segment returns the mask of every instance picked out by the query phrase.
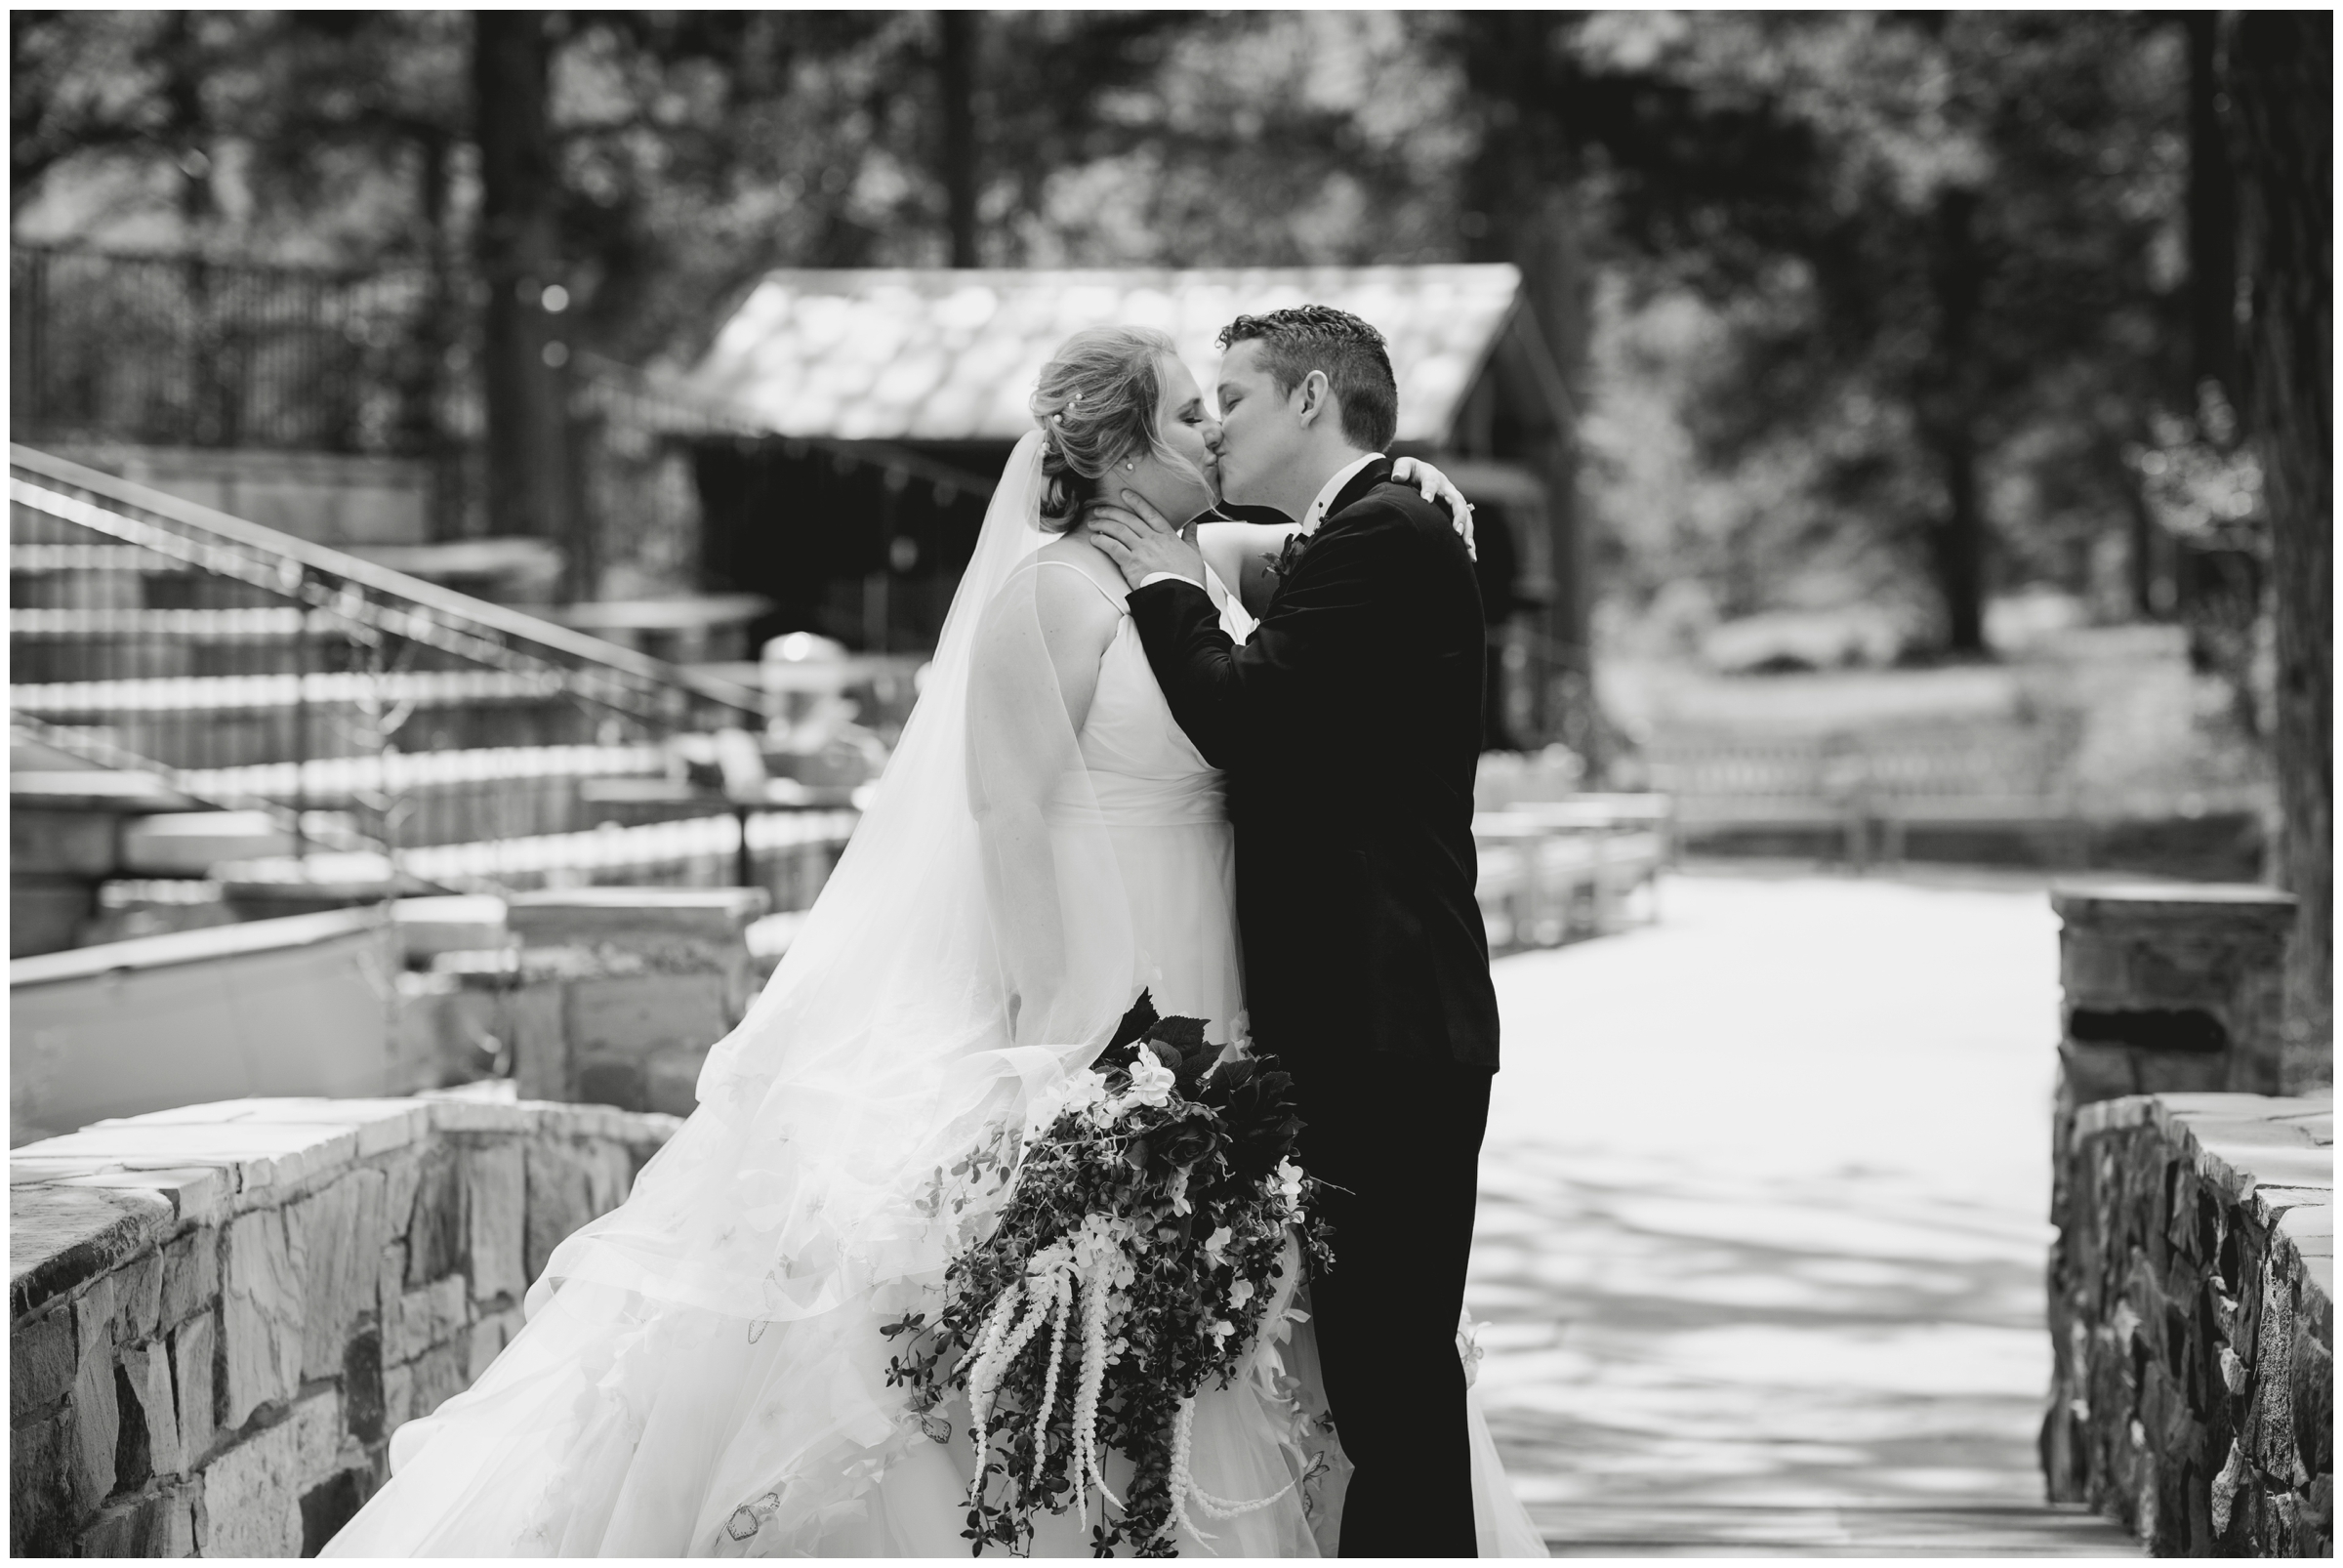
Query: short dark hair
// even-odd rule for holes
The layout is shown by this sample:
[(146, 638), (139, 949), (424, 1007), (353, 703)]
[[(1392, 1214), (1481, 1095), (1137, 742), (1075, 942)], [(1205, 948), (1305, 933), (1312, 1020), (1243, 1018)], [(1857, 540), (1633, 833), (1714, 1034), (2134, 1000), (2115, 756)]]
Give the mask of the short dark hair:
[(1398, 429), (1396, 384), (1383, 336), (1364, 319), (1331, 307), (1311, 305), (1238, 317), (1219, 334), (1217, 345), (1225, 351), (1244, 341), (1262, 343), (1262, 362), (1282, 393), (1289, 395), (1312, 370), (1324, 372), (1339, 404), (1342, 433), (1351, 443), (1365, 450), (1385, 450)]

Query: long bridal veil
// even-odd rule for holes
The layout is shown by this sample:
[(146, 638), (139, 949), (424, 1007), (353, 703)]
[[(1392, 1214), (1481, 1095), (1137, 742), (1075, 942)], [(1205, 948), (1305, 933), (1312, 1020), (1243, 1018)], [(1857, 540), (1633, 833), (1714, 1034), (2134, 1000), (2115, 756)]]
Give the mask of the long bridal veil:
[(741, 1024), (712, 1051), (699, 1081), (699, 1109), (639, 1175), (628, 1202), (559, 1244), (527, 1298), (529, 1323), (472, 1389), (392, 1437), (393, 1479), (329, 1547), (333, 1555), (531, 1552), (644, 1554), (802, 1552), (855, 1514), (860, 1499), (904, 1445), (928, 1440), (885, 1383), (882, 1323), (916, 1304), (957, 1244), (953, 1166), (1068, 1068), (1088, 1063), (1145, 980), (1114, 850), (1090, 792), (1035, 611), (1032, 556), (1048, 539), (1038, 524), (1042, 441), (1037, 432), (1014, 449), (947, 618), (922, 694), (862, 823), (773, 978)]

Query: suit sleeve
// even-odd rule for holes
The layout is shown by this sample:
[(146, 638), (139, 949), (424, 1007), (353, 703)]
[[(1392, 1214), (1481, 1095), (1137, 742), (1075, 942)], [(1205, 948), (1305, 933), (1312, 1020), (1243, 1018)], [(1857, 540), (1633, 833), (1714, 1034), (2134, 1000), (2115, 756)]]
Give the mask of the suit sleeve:
[(1305, 552), (1273, 609), (1242, 646), (1222, 630), (1208, 595), (1189, 584), (1158, 582), (1130, 593), (1130, 609), (1173, 716), (1207, 761), (1223, 769), (1242, 763), (1254, 739), (1331, 700), (1338, 685), (1354, 690), (1390, 640), (1399, 585), (1405, 582), (1405, 530), (1348, 528), (1321, 539)]

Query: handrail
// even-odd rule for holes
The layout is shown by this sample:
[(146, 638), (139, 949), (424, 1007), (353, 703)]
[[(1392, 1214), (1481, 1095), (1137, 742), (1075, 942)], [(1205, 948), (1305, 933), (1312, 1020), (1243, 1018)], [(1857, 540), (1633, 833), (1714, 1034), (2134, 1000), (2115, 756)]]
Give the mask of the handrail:
[[(11, 441), (10, 500), (69, 521), (95, 526), (87, 511), (104, 512), (18, 477), (18, 470), (102, 497), (188, 530), (278, 557), (378, 594), (404, 599), (463, 627), (463, 623), (653, 684), (686, 691), (761, 722), (760, 696), (725, 681), (674, 665), (495, 603), (473, 598), (318, 544)], [(432, 630), (428, 625), (388, 627), (405, 637)], [(351, 607), (334, 604), (346, 616)]]
[[(199, 807), (263, 813), (306, 846), (310, 840), (332, 850), (379, 853), (403, 874), (402, 856), (380, 840), (357, 831), (308, 819), (301, 809), (257, 792), (217, 788), (221, 771), (186, 769), (154, 761), (86, 733), (78, 733), (26, 715), (11, 713), (10, 732), (90, 763), (94, 768), (112, 773), (142, 773), (160, 779), (178, 796)], [(418, 883), (446, 891), (502, 893), (508, 889), (490, 880), (478, 878), (415, 878)]]
[[(11, 714), (11, 731), (109, 772), (145, 774), (162, 780), (174, 793), (193, 805), (217, 809), (260, 812), (290, 832), (304, 849), (311, 840), (331, 849), (380, 854), (400, 873), (406, 874), (399, 855), (383, 842), (355, 831), (305, 820), (301, 810), (256, 793), (218, 789), (188, 777), (190, 770), (160, 763), (90, 736), (76, 734), (23, 716)], [(502, 893), (508, 889), (490, 880), (473, 877), (413, 879), (424, 887), (444, 891)]]

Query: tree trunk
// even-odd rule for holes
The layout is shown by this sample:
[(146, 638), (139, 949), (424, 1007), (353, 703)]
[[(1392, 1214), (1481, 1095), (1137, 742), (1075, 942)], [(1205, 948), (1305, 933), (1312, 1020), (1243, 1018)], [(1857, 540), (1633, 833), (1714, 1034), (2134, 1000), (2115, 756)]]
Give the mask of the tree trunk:
[(2220, 13), (2193, 12), (2185, 15), (2189, 62), (2189, 135), (2188, 233), (2190, 262), (2191, 385), (2181, 402), (2183, 410), (2195, 410), (2198, 388), (2209, 380), (2234, 401), (2236, 394), (2237, 200), (2235, 164), (2220, 108)]
[(1978, 484), (1978, 459), (1973, 433), (1964, 421), (1952, 425), (1939, 435), (1936, 445), (1946, 495), (1946, 511), (1932, 538), (1933, 565), (1946, 614), (1946, 646), (1955, 656), (1977, 656), (1988, 652), (1984, 632), (1983, 547), (1985, 530)]
[(1604, 728), (1595, 706), (1590, 617), (1592, 595), (1585, 513), (1580, 491), (1581, 456), (1574, 412), (1583, 403), (1589, 334), (1589, 271), (1568, 196), (1558, 182), (1540, 192), (1510, 235), (1512, 258), (1523, 272), (1523, 293), (1535, 315), (1535, 327), (1559, 382), (1563, 404), (1523, 455), (1541, 475), (1546, 492), (1551, 591), (1541, 619), (1549, 655), (1564, 667), (1568, 711), (1561, 715), (1563, 738), (1581, 755), (1596, 779), (1607, 764)]
[(2166, 554), (2165, 535), (2157, 520), (2139, 476), (2111, 437), (2103, 448), (2101, 462), (2109, 484), (2123, 498), (2127, 523), (2126, 572), (2131, 615), (2138, 620), (2159, 619), (2165, 608), (2159, 594), (2160, 558)]
[(422, 219), (422, 258), (426, 280), (426, 302), (406, 344), (400, 390), (400, 444), (403, 451), (428, 461), (432, 470), (430, 530), (434, 539), (451, 540), (463, 537), (465, 512), (460, 456), (446, 430), (443, 408), (449, 355), (458, 338), (456, 259), (449, 238), (450, 138), (435, 131), (424, 131), (417, 138), (417, 207)]
[[(1605, 731), (1595, 705), (1589, 621), (1591, 595), (1579, 484), (1580, 452), (1573, 411), (1583, 399), (1590, 325), (1590, 273), (1569, 193), (1575, 151), (1553, 111), (1548, 72), (1555, 17), (1546, 13), (1483, 11), (1465, 17), (1465, 73), (1476, 98), (1490, 105), (1482, 144), (1467, 173), (1463, 235), (1470, 260), (1517, 265), (1546, 373), (1532, 367), (1531, 379), (1554, 391), (1514, 396), (1515, 406), (1495, 422), (1497, 456), (1534, 468), (1544, 481), (1551, 596), (1541, 614), (1545, 687), (1540, 705), (1547, 739), (1562, 739), (1584, 756), (1592, 777), (1602, 776)], [(1548, 400), (1561, 402), (1548, 420), (1521, 416)]]
[(2243, 153), (2241, 255), (2251, 304), (2240, 352), (2246, 420), (2261, 458), (2272, 535), (2277, 644), (2275, 754), (2282, 825), (2280, 880), (2301, 900), (2296, 931), (2286, 959), (2286, 1088), (2332, 1083), (2332, 17), (2324, 12), (2245, 12), (2232, 39), (2229, 93)]
[(1937, 310), (1935, 359), (1922, 399), (1922, 427), (1939, 462), (1945, 492), (1943, 513), (1932, 529), (1930, 557), (1944, 612), (1947, 650), (1956, 656), (1977, 656), (1987, 652), (1984, 631), (1986, 525), (1978, 480), (1977, 394), (1971, 342), (1983, 282), (1974, 226), (1977, 193), (1961, 187), (1948, 187), (1939, 195), (1934, 216), (1931, 280)]
[(179, 209), (190, 248), (197, 248), (207, 236), (202, 231), (215, 212), (208, 144), (210, 129), (202, 94), (207, 67), (189, 12), (173, 13), (161, 53), (167, 64), (163, 93), (170, 124), (166, 143), (180, 147)]
[[(547, 349), (555, 340), (543, 290), (558, 278), (557, 190), (547, 102), (550, 44), (544, 13), (522, 10), (476, 12), (473, 59), (474, 112), (481, 172), (478, 260), (486, 300), (482, 338), (483, 392), (486, 421), (487, 515), (491, 533), (563, 539), (568, 519), (560, 382)], [(587, 586), (581, 541), (567, 539), (574, 598)]]
[(207, 69), (190, 12), (173, 12), (158, 52), (165, 67), (162, 94), (167, 119), (164, 145), (178, 148), (177, 193), (185, 258), (183, 278), (187, 300), (186, 375), (192, 400), (181, 436), (193, 444), (226, 447), (237, 445), (242, 432), (242, 396), (235, 362), (246, 348), (228, 332), (207, 257), (213, 247), (215, 209), (209, 160), (210, 129), (202, 91)]
[(939, 81), (943, 142), (941, 163), (946, 195), (952, 268), (979, 268), (974, 81), (977, 13), (948, 10), (940, 14), (941, 35)]

